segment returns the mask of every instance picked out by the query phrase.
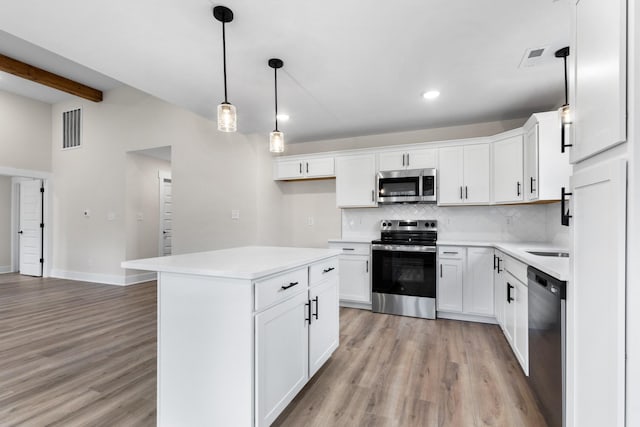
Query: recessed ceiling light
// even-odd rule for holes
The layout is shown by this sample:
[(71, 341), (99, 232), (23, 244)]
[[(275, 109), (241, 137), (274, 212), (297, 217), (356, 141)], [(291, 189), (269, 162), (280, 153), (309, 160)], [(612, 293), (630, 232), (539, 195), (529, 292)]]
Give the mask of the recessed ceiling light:
[(290, 118), (291, 117), (287, 114), (278, 114), (277, 117), (278, 120), (281, 121), (288, 121)]
[(436, 90), (431, 90), (426, 92), (422, 95), (424, 99), (430, 99), (428, 100), (435, 99), (440, 96), (440, 92)]

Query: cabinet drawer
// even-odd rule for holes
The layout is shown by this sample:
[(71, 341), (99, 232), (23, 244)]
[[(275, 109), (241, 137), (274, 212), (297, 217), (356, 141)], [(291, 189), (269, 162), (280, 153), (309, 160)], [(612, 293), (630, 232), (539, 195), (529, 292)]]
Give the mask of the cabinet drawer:
[(466, 248), (462, 247), (444, 246), (438, 248), (438, 254), (439, 258), (446, 258), (459, 259), (463, 258), (465, 254)]
[(370, 255), (370, 244), (366, 243), (341, 243), (333, 242), (328, 244), (331, 249), (340, 249), (344, 255)]
[(527, 265), (509, 256), (504, 256), (504, 268), (512, 274), (516, 279), (520, 280), (523, 284), (527, 285)]
[(312, 286), (326, 279), (338, 276), (337, 275), (339, 261), (337, 256), (333, 258), (319, 262), (310, 266), (310, 270), (309, 274), (310, 280), (310, 285)]
[(308, 286), (308, 274), (307, 267), (306, 267), (255, 282), (255, 310), (258, 311), (277, 302), (285, 299), (296, 294), (307, 290)]

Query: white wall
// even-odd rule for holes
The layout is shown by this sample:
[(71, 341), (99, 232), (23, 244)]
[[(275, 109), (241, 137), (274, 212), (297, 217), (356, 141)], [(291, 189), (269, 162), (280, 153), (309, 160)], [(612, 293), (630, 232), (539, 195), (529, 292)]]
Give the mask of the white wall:
[(525, 123), (528, 117), (524, 118), (448, 127), (402, 132), (369, 135), (338, 139), (324, 140), (303, 143), (289, 144), (284, 155), (306, 154), (329, 151), (366, 148), (449, 140), (489, 136), (520, 127)]
[[(217, 131), (215, 123), (131, 88), (123, 87), (105, 93), (104, 101), (100, 103), (81, 101), (53, 105), (52, 168), (55, 180), (54, 199), (53, 275), (121, 284), (126, 276), (119, 263), (126, 259), (126, 213), (127, 151), (164, 146), (172, 146), (172, 184), (174, 207), (174, 254), (256, 243), (257, 211), (255, 182), (257, 161), (256, 148), (250, 138), (239, 134), (224, 134)], [(81, 148), (61, 151), (61, 112), (79, 105), (83, 107), (83, 144)], [(240, 209), (240, 221), (231, 220), (231, 209)], [(92, 215), (87, 218), (82, 215), (84, 209), (90, 209)], [(111, 213), (115, 219), (108, 219)]]
[(10, 272), (11, 268), (11, 186), (12, 188), (11, 177), (5, 176), (0, 176), (0, 273)]
[(34, 170), (47, 172), (51, 170), (51, 105), (2, 91), (0, 91), (0, 167)]
[(135, 153), (128, 153), (126, 158), (127, 162), (127, 175), (125, 217), (126, 231), (126, 259), (134, 259), (147, 258), (159, 256), (160, 210), (159, 172), (171, 173), (171, 162)]

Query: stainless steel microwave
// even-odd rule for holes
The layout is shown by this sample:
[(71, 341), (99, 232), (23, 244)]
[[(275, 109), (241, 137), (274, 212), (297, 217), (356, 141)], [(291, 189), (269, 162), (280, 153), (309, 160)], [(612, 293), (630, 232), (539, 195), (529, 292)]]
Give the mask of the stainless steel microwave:
[(437, 200), (436, 169), (431, 168), (429, 169), (420, 169), (387, 171), (379, 172), (377, 176), (378, 199), (378, 203), (382, 204), (401, 203), (435, 203)]

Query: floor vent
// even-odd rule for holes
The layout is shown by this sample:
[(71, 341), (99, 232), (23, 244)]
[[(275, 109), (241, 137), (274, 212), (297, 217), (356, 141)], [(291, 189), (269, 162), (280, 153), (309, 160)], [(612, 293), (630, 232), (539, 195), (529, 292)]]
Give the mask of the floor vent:
[(539, 65), (548, 61), (550, 57), (550, 54), (548, 46), (544, 47), (540, 47), (530, 48), (526, 50), (519, 67), (530, 67), (534, 66)]
[(62, 116), (63, 120), (63, 149), (76, 148), (81, 145), (82, 114), (82, 109), (80, 108), (63, 112)]

